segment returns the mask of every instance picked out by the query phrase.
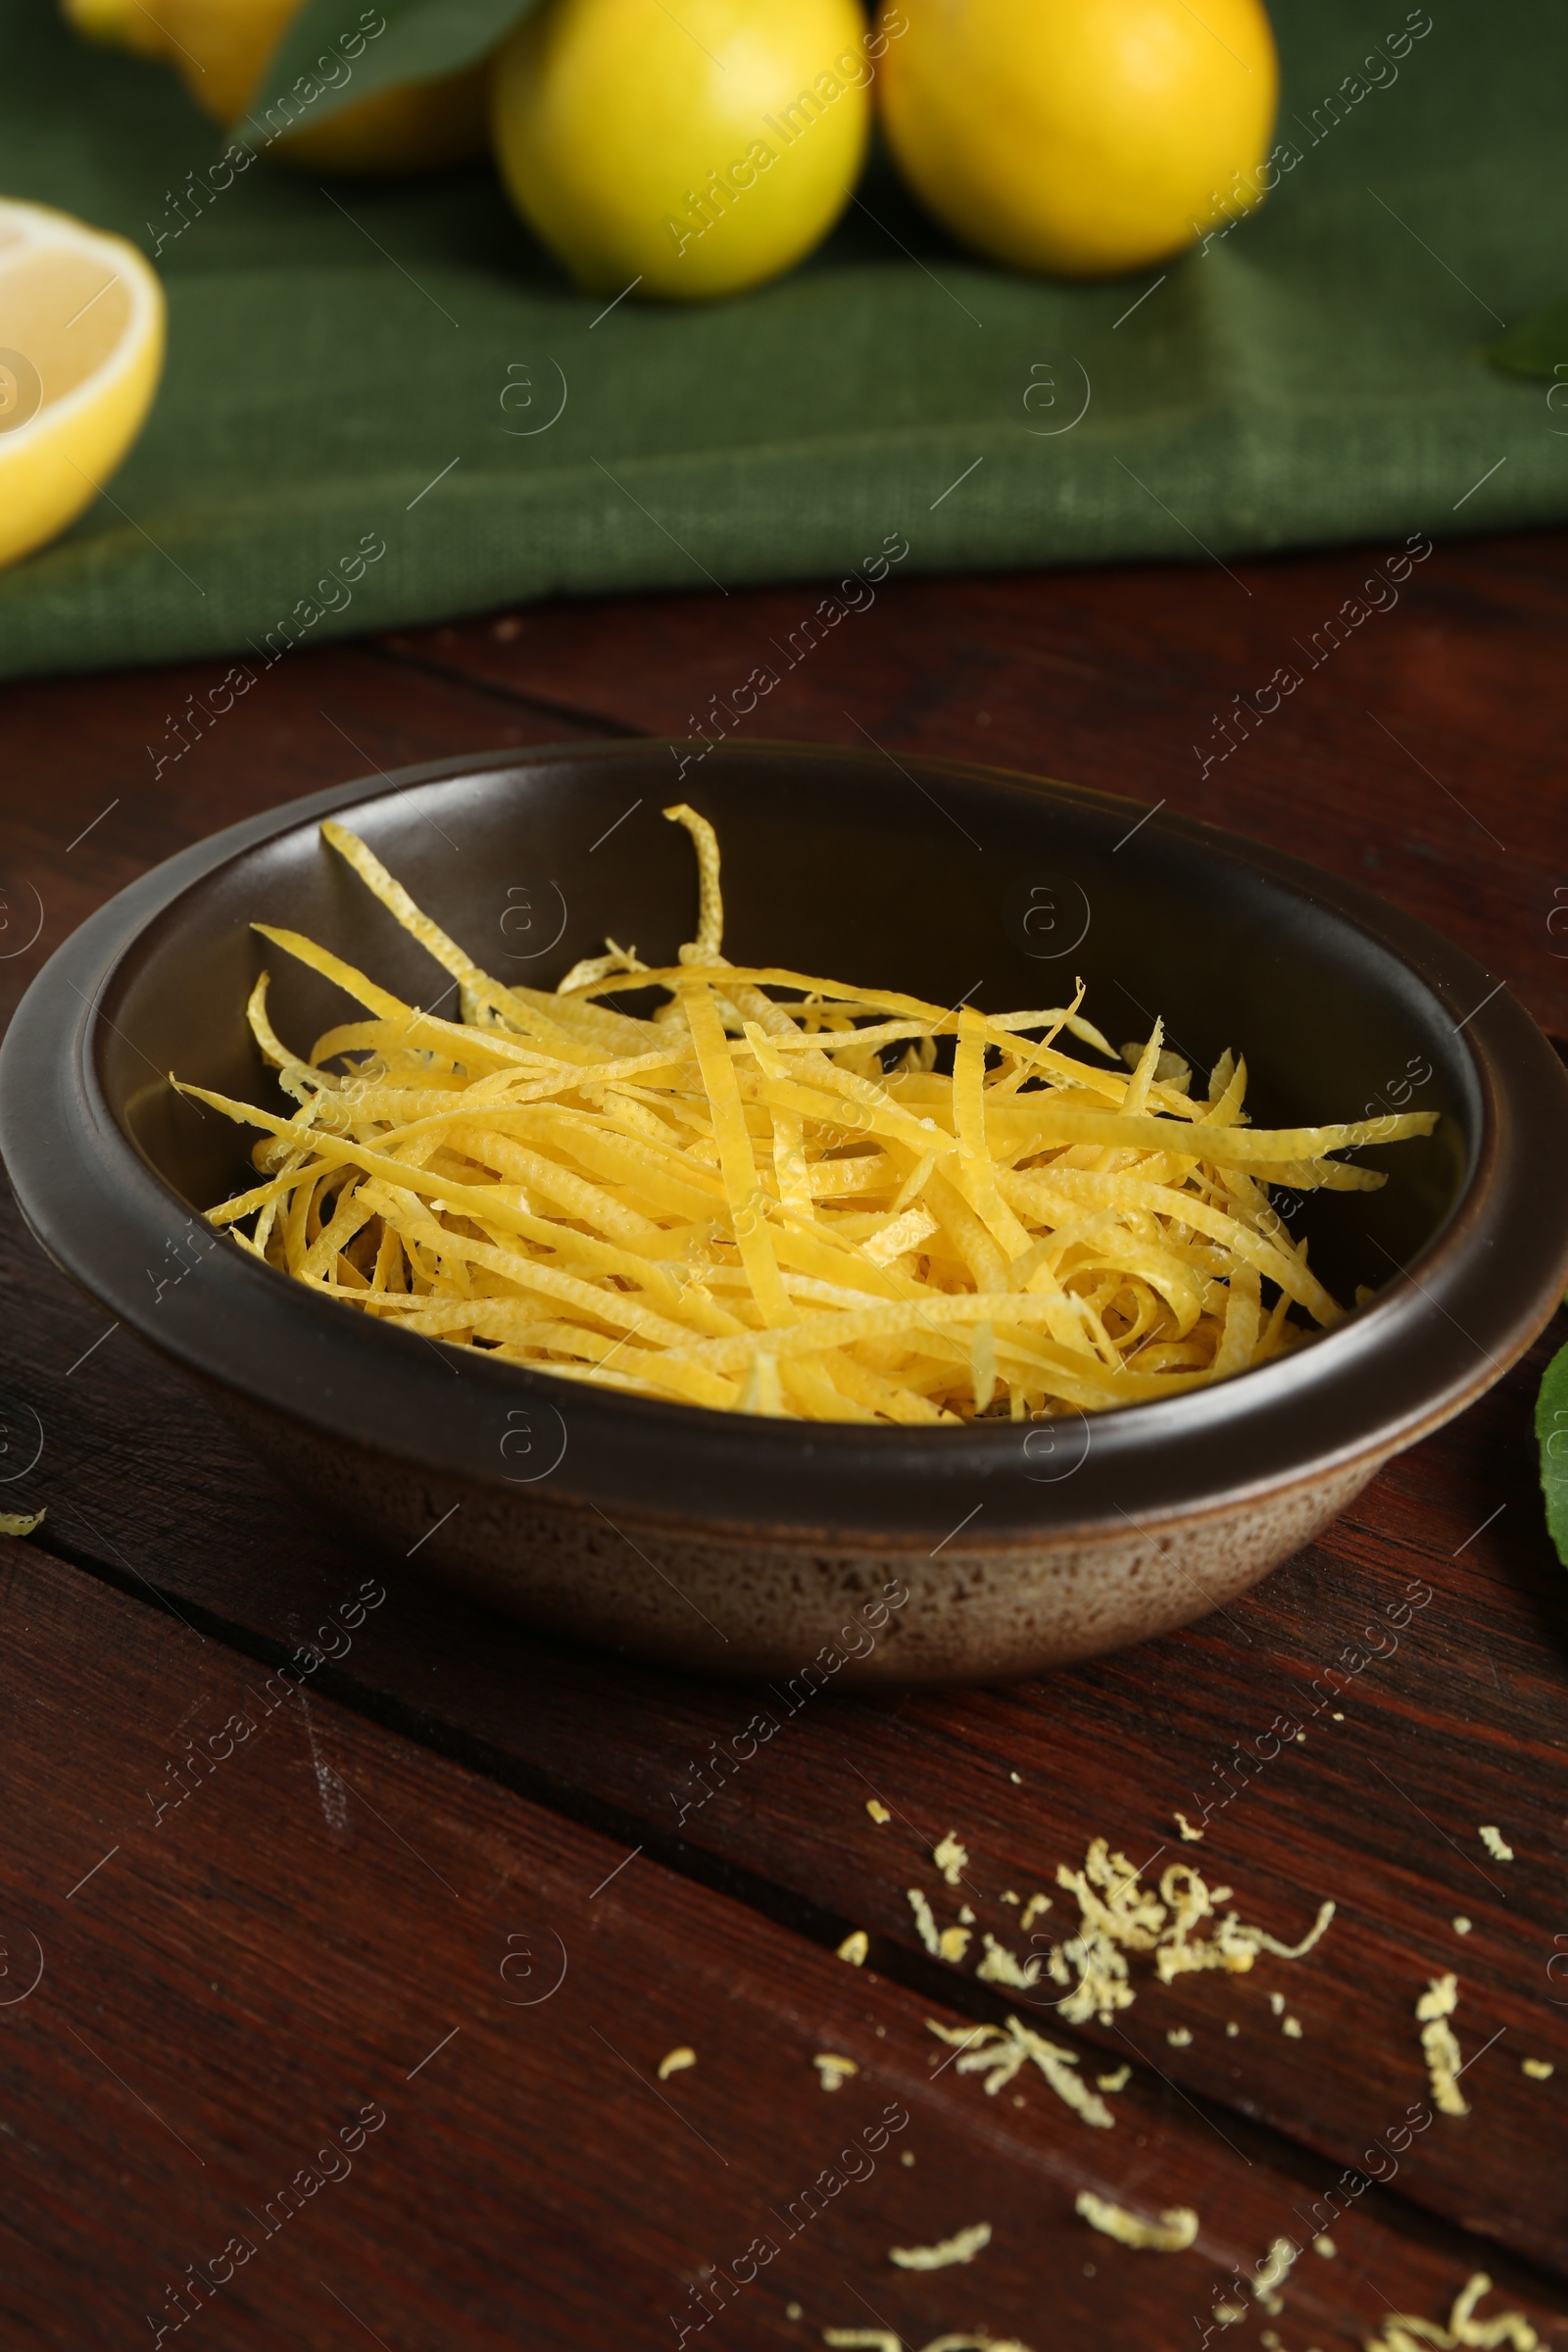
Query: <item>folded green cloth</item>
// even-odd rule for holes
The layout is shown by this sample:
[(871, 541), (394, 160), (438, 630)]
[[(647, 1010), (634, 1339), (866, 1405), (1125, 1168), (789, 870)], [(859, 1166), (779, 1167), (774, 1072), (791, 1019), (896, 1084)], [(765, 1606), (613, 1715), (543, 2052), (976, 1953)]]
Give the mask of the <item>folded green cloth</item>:
[(44, 0), (0, 0), (0, 192), (59, 206), (156, 250), (172, 310), (169, 371), (146, 430), (111, 487), (65, 538), (0, 574), (0, 675), (234, 654), (570, 591), (723, 586), (846, 573), (902, 537), (904, 573), (1154, 557), (1201, 560), (1283, 546), (1512, 525), (1568, 515), (1568, 461), (1543, 384), (1491, 368), (1482, 350), (1563, 286), (1562, 96), (1568, 77), (1568, 12), (1532, 0), (1503, 11), (1294, 0), (1275, 11), (1286, 72), (1279, 133), (1294, 157), (1260, 213), (1166, 268), (1093, 286), (1034, 282), (985, 266), (948, 244), (877, 163), (831, 241), (796, 274), (751, 295), (699, 309), (606, 306), (571, 289), (515, 221), (489, 172), (393, 187), (316, 179), (262, 160), (215, 191), (225, 144), (164, 68), (76, 42)]

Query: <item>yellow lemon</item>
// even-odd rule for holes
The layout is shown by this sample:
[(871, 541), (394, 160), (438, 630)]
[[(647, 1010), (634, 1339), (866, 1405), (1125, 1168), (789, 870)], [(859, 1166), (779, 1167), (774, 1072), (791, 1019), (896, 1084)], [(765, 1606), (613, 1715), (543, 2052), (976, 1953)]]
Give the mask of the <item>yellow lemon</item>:
[(162, 28), (138, 0), (62, 0), (64, 15), (74, 30), (85, 38), (111, 46), (122, 47), (146, 56), (160, 58), (168, 54)]
[(870, 123), (864, 20), (855, 0), (541, 0), (497, 58), (493, 91), (493, 133), (502, 173), (520, 214), (587, 289), (615, 295), (637, 281), (639, 294), (670, 298), (716, 297), (760, 282), (795, 265), (822, 238), (844, 208), (861, 164)]
[[(259, 127), (279, 133), (263, 148), (268, 155), (315, 170), (383, 176), (448, 168), (482, 154), (486, 139), (487, 67), (482, 64), (453, 75), (385, 89), (320, 122), (311, 120), (317, 100), (297, 88), (286, 109), (273, 109)], [(298, 12), (302, 0), (155, 0), (168, 54), (197, 104), (216, 122), (226, 126), (245, 115), (286, 27)], [(373, 8), (366, 8), (341, 40), (324, 51), (307, 88), (339, 88), (352, 80), (356, 62), (384, 21)], [(114, 5), (116, 0), (74, 0), (74, 5)]]
[(1124, 271), (1177, 254), (1203, 228), (1255, 205), (1277, 103), (1278, 64), (1269, 20), (1257, 0), (885, 0), (881, 30), (891, 36), (895, 18), (907, 27), (889, 41), (879, 76), (883, 122), (897, 165), (932, 213), (964, 242), (1012, 267), (1084, 277)]
[(144, 422), (161, 373), (165, 345), (165, 301), (158, 277), (134, 246), (45, 207), (0, 200), (0, 564), (11, 563), (55, 536), (90, 502), (122, 460)]

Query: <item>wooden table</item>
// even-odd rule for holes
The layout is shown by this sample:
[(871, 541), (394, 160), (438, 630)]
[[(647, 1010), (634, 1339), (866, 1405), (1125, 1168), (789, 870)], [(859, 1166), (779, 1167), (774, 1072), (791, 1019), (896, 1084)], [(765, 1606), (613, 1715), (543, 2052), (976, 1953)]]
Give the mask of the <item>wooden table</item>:
[[(1535, 1383), (1563, 1323), (1480, 1406), (1384, 1473), (1344, 1520), (1245, 1602), (1161, 1642), (1018, 1687), (814, 1703), (725, 1779), (710, 1765), (757, 1698), (542, 1639), (457, 1602), (341, 1536), (262, 1470), (182, 1381), (44, 1264), (6, 1207), (3, 1496), (49, 1508), (36, 1537), (0, 1546), (6, 1833), (0, 1852), (0, 2306), (7, 2344), (309, 2345), (317, 2352), (818, 2345), (825, 2329), (879, 2330), (910, 2351), (967, 2332), (1076, 2352), (1194, 2352), (1208, 2337), (1321, 2352), (1361, 2342), (1396, 2309), (1439, 2317), (1473, 2270), (1568, 2345), (1568, 1585), (1544, 1539), (1529, 1423)], [(1314, 670), (1299, 653), (1387, 550), (1169, 569), (890, 585), (792, 669), (764, 708), (770, 733), (979, 759), (1166, 802), (1350, 873), (1462, 941), (1561, 1040), (1568, 1029), (1567, 839), (1559, 773), (1568, 700), (1562, 539), (1446, 544)], [(375, 766), (565, 737), (686, 732), (798, 626), (818, 589), (566, 605), (291, 657), (154, 782), (148, 746), (226, 666), (15, 686), (3, 695), (4, 1009), (76, 922), (145, 868), (224, 822)], [(1017, 1944), (1020, 1895), (1054, 1893), (1051, 1929), (1077, 1917), (1054, 1875), (1101, 1835), (1154, 1876), (1179, 1856), (1234, 1887), (1236, 1908), (1289, 1941), (1331, 1896), (1339, 1914), (1310, 1957), (1160, 1984), (1135, 1962), (1136, 2003), (1104, 2026), (1057, 2017), (924, 1951), (906, 1890)], [(994, 2097), (926, 2028), (999, 2024), (1012, 2013), (1079, 2057), (1085, 2077), (1132, 2068), (1105, 2131), (1071, 2114), (1033, 2066)], [(1431, 1978), (1453, 1969), (1470, 2114), (1408, 2130), (1428, 2091), (1413, 2006)], [(1201, 2216), (1192, 2251), (1130, 2251), (1075, 2214), (1084, 2188), (1149, 2216), (1181, 2204)], [(1304, 684), (1222, 758), (1213, 721), (1288, 662)], [(995, 2234), (971, 2265), (916, 2271), (888, 2260), (986, 2221)], [(337, 1652), (287, 1706), (261, 1700), (270, 1670), (310, 1642)], [(1303, 2248), (1275, 2311), (1241, 2287), (1281, 2235)], [(960, 1886), (945, 1885), (931, 1849), (950, 1831), (969, 1851)], [(871, 1936), (861, 1970), (834, 1956), (852, 1927)], [(1281, 1715), (1306, 1734), (1256, 1759)], [(1479, 1825), (1499, 1824), (1515, 1858), (1494, 1860)], [(828, 2093), (818, 2054), (859, 2070)]]

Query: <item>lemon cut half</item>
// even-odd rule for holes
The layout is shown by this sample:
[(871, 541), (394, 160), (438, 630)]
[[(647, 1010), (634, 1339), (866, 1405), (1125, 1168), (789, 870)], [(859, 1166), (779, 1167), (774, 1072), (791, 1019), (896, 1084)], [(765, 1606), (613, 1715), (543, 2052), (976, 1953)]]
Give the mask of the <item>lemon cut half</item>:
[(160, 281), (142, 255), (130, 244), (43, 206), (0, 200), (0, 565), (10, 564), (57, 535), (87, 506), (119, 465), (145, 421), (161, 373), (166, 340), (166, 304)]

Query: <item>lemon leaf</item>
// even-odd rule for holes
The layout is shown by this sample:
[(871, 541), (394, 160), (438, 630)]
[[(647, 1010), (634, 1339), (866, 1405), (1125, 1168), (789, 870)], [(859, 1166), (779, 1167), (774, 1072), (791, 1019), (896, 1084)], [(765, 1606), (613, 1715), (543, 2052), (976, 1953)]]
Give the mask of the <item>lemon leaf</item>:
[(307, 0), (285, 29), (246, 113), (232, 130), (241, 145), (262, 146), (286, 129), (313, 127), (384, 89), (451, 74), (483, 59), (533, 6), (536, 0)]
[(1568, 1566), (1568, 1346), (1563, 1347), (1547, 1367), (1537, 1403), (1536, 1426), (1541, 1451), (1541, 1471), (1547, 1526), (1560, 1559)]

